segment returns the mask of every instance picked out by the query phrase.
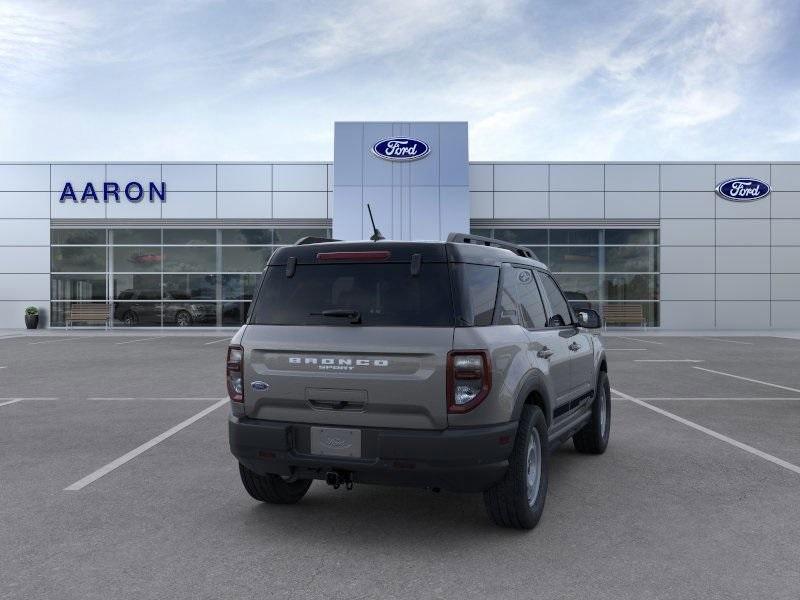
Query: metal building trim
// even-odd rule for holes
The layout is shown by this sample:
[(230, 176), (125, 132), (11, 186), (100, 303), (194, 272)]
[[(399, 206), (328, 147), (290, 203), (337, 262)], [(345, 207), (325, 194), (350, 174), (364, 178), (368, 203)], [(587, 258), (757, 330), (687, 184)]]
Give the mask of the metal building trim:
[(661, 219), (470, 219), (471, 228), (491, 228), (495, 227), (512, 228), (529, 228), (533, 227), (550, 228), (659, 228)]
[(51, 219), (51, 227), (59, 228), (110, 227), (214, 227), (220, 228), (245, 227), (261, 227), (328, 228), (332, 227), (332, 219), (290, 219), (285, 219)]

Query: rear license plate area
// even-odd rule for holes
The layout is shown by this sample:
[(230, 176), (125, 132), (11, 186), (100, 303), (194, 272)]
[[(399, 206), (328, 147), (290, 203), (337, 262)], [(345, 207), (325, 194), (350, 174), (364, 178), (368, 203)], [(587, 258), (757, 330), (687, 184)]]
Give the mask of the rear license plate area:
[(310, 427), (310, 453), (314, 455), (349, 457), (361, 458), (361, 450), (361, 430), (357, 429), (349, 429), (322, 427)]

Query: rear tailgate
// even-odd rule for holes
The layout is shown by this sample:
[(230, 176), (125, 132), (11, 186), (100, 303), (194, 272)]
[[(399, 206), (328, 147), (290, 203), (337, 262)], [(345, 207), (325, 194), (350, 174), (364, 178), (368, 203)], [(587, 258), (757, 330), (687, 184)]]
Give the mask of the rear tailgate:
[(452, 347), (453, 327), (396, 327), (251, 325), (246, 330), (242, 342), (245, 349), (244, 368), (244, 397), (246, 414), (252, 418), (291, 422), (351, 426), (426, 429), (443, 429), (447, 426), (446, 397), (446, 355)]

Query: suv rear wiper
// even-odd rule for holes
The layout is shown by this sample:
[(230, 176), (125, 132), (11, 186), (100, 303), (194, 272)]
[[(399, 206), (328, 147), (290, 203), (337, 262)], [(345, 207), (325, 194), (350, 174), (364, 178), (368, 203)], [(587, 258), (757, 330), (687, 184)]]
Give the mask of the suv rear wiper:
[(309, 315), (316, 316), (334, 317), (343, 318), (349, 318), (351, 324), (359, 324), (362, 322), (360, 312), (356, 310), (348, 309), (328, 309), (321, 312), (313, 312)]

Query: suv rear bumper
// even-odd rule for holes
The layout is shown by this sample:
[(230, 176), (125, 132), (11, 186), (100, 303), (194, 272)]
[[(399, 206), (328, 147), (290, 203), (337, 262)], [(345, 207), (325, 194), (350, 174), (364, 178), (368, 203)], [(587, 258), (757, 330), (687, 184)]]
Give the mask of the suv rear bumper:
[(518, 424), (514, 422), (484, 427), (453, 428), (440, 431), (362, 428), (362, 458), (310, 455), (310, 424), (297, 424), (229, 416), (229, 437), (232, 454), (246, 467), (259, 474), (271, 473), (302, 478), (325, 479), (326, 473), (332, 471), (348, 474), (354, 482), (422, 487), (436, 487), (452, 491), (475, 492), (484, 490), (498, 482), (506, 472)]

